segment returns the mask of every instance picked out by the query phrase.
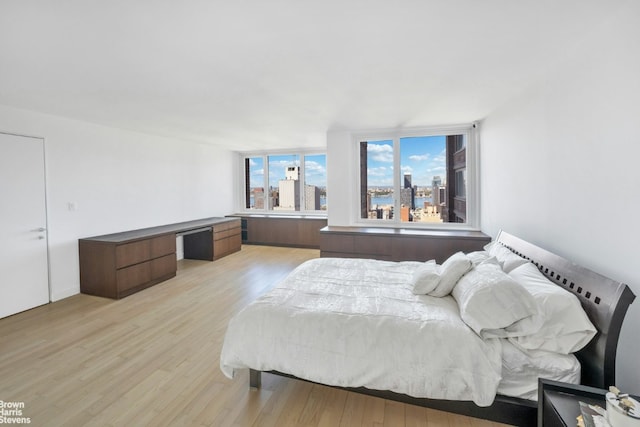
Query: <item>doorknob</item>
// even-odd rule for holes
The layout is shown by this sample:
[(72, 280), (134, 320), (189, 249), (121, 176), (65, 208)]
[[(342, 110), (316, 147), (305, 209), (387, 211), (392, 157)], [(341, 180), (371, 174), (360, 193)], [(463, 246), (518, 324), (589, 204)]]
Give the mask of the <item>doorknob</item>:
[(42, 227), (38, 227), (40, 228), (37, 228), (31, 231), (36, 232), (42, 232), (46, 231), (46, 228)]

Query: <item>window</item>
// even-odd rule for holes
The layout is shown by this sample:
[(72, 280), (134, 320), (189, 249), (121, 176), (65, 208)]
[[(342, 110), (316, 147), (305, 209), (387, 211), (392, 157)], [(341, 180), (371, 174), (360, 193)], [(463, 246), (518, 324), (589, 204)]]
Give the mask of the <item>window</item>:
[(244, 210), (269, 211), (281, 213), (294, 212), (314, 212), (326, 210), (326, 154), (320, 153), (275, 153), (271, 154), (252, 155), (248, 154), (243, 155), (244, 167), (245, 199)]
[(473, 134), (471, 126), (448, 129), (444, 132), (434, 132), (430, 130), (410, 130), (405, 133), (362, 135), (356, 135), (359, 153), (359, 186), (360, 194), (358, 222), (365, 222), (392, 225), (428, 226), (445, 223), (477, 224), (474, 210), (476, 193), (468, 188), (469, 171), (476, 172), (472, 162), (468, 163), (467, 153)]

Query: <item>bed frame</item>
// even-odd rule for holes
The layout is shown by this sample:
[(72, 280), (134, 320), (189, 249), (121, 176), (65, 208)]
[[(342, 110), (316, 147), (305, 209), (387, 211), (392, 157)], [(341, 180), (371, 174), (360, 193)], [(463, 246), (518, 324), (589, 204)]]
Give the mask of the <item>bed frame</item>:
[[(624, 317), (635, 296), (628, 286), (623, 283), (612, 280), (512, 235), (501, 230), (496, 240), (516, 254), (534, 263), (549, 280), (577, 296), (590, 319), (599, 332), (587, 346), (575, 354), (581, 363), (582, 371), (581, 384), (601, 388), (615, 384), (615, 363), (618, 339)], [(471, 402), (416, 398), (388, 391), (373, 390), (365, 388), (341, 388), (346, 390), (455, 413), (520, 426), (535, 426), (537, 418), (537, 403), (523, 399), (497, 395), (492, 405), (488, 407), (480, 407)], [(261, 371), (250, 370), (250, 387), (259, 389), (261, 381)], [(291, 378), (300, 379), (290, 375), (272, 371), (271, 373)]]

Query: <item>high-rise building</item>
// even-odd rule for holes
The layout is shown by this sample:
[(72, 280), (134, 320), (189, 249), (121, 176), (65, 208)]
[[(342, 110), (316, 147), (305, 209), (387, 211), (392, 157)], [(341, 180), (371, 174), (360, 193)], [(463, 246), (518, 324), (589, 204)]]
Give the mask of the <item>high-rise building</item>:
[(367, 141), (361, 141), (359, 145), (360, 167), (360, 218), (368, 218), (372, 208), (371, 205), (371, 197), (368, 191), (368, 184), (367, 163), (368, 165), (367, 156)]
[(254, 209), (264, 209), (265, 205), (265, 198), (264, 189), (261, 187), (257, 188), (253, 188)]
[(444, 222), (466, 222), (466, 143), (463, 135), (448, 135), (446, 138), (446, 167), (447, 171), (446, 184), (446, 199), (440, 201), (443, 202), (442, 216)]
[(415, 210), (415, 189), (412, 185), (412, 174), (404, 174), (404, 180), (403, 187), (401, 190), (401, 205), (404, 205), (408, 207), (412, 210)]
[(446, 198), (446, 186), (442, 185), (442, 178), (436, 175), (431, 182), (431, 199), (433, 206), (434, 212), (440, 214), (447, 203)]
[(300, 173), (299, 166), (289, 166), (291, 167), (287, 167), (285, 178), (287, 180), (299, 180), (300, 176)]
[(401, 188), (400, 191), (400, 202), (401, 206), (407, 207), (409, 209), (413, 209), (412, 206), (412, 202), (414, 201), (413, 192), (413, 188)]
[(438, 186), (438, 187), (442, 185), (442, 181), (440, 176), (433, 176), (432, 182), (432, 186)]
[(279, 181), (279, 201), (277, 210), (291, 210), (300, 211), (300, 191), (299, 170), (299, 166), (291, 166), (286, 169), (285, 179)]
[(320, 189), (313, 185), (305, 185), (305, 210), (320, 210), (321, 206), (320, 205)]
[(438, 214), (441, 210), (441, 205), (444, 201), (444, 195), (441, 191), (442, 181), (440, 176), (434, 176), (432, 180), (432, 203)]
[(412, 175), (410, 174), (404, 174), (404, 183), (403, 188), (411, 188), (412, 186)]

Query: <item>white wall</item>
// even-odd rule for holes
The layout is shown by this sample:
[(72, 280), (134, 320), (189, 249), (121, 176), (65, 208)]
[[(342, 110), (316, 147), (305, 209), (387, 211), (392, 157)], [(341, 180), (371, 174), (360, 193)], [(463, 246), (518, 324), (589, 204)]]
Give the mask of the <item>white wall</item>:
[(329, 131), (327, 134), (327, 200), (328, 226), (347, 226), (352, 225), (354, 216), (353, 212), (354, 200), (358, 199), (359, 195), (354, 194), (353, 182), (358, 179), (354, 172), (357, 168), (354, 167), (358, 160), (353, 157), (354, 155), (353, 143), (351, 133), (346, 131)]
[(637, 18), (640, 14), (640, 3), (630, 1), (601, 27), (596, 29), (564, 62), (551, 67), (545, 79), (484, 120), (481, 127), (481, 175), (482, 230), (493, 236), (502, 228), (612, 278), (628, 283), (638, 298), (631, 307), (625, 320), (618, 349), (617, 380), (621, 389), (640, 395), (640, 341), (637, 336), (640, 325), (640, 271), (635, 264), (640, 233), (638, 224), (640, 172), (639, 161), (640, 133), (637, 126), (640, 118), (640, 57), (637, 53), (640, 34)]
[[(79, 293), (78, 238), (213, 216), (223, 216), (233, 212), (233, 159), (230, 151), (191, 142), (158, 137), (0, 106), (0, 131), (44, 138), (47, 188), (48, 241), (50, 250), (50, 281), (53, 301)], [(68, 210), (69, 201), (77, 204), (77, 211)]]

